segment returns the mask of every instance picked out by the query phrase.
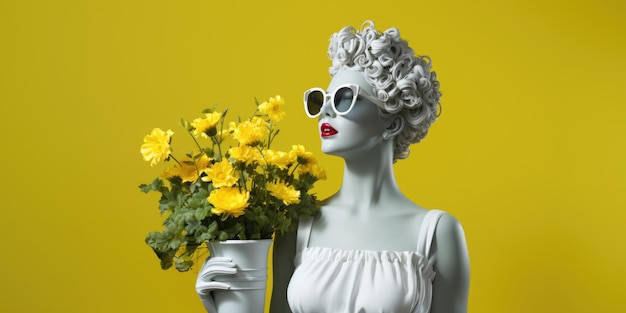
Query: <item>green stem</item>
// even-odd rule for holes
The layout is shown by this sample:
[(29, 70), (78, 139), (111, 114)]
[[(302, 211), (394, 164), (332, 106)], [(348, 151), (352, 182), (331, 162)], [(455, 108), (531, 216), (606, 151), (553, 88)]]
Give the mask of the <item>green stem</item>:
[(289, 176), (293, 176), (293, 175), (295, 171), (298, 167), (300, 164), (301, 163), (297, 163), (295, 167), (293, 169), (289, 175)]
[(188, 133), (192, 138), (195, 143), (200, 151), (201, 153), (202, 151), (203, 150), (201, 146), (198, 142), (190, 129), (186, 129)]
[[(200, 153), (204, 153), (203, 149), (199, 143), (196, 139), (196, 138), (190, 130), (187, 130), (188, 134), (190, 135), (197, 146), (199, 150)], [(195, 156), (194, 159), (194, 167), (199, 178), (200, 176), (200, 172), (198, 166), (196, 161), (195, 163)], [(181, 164), (179, 163), (178, 163), (179, 165)]]
[(203, 153), (203, 149), (199, 143), (196, 139), (194, 135), (193, 137), (193, 133), (192, 135), (191, 132), (188, 131), (190, 134), (193, 140), (197, 146), (201, 153), (202, 151)]
[[(244, 175), (244, 171), (240, 171), (240, 181), (239, 185), (244, 187), (244, 190), (248, 191), (248, 186), (246, 185), (246, 181)], [(251, 191), (252, 187), (252, 185), (250, 189)]]
[(221, 142), (217, 138), (217, 136), (213, 136), (211, 137), (213, 144), (212, 150), (214, 150), (215, 146), (216, 145), (217, 145), (219, 156), (219, 160), (216, 160), (221, 162), (222, 158)]
[(269, 151), (272, 142), (273, 140), (272, 134), (273, 128), (273, 122), (270, 118), (270, 124), (268, 128), (269, 128), (268, 141), (267, 148)]
[(258, 105), (259, 107), (259, 103), (257, 99), (255, 98), (256, 105), (256, 109), (255, 110), (249, 118), (250, 119), (247, 119), (251, 121), (253, 117), (257, 115), (257, 112), (259, 112)]
[(182, 165), (171, 153), (168, 157), (173, 159), (178, 165), (182, 167)]

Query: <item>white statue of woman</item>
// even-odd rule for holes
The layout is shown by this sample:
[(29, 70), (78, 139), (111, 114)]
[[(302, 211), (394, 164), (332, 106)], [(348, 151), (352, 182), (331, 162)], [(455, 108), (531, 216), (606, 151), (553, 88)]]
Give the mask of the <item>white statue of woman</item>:
[[(367, 312), (457, 313), (466, 312), (469, 283), (469, 260), (462, 226), (454, 217), (442, 211), (425, 209), (415, 204), (400, 192), (394, 177), (393, 162), (408, 157), (410, 144), (421, 141), (438, 115), (440, 92), (435, 73), (431, 71), (429, 57), (418, 57), (393, 27), (380, 34), (368, 20), (358, 31), (352, 27), (347, 27), (332, 35), (328, 53), (333, 62), (330, 71), (332, 79), (326, 90), (314, 88), (305, 92), (305, 111), (310, 117), (317, 118), (323, 152), (343, 158), (345, 162), (343, 182), (339, 191), (321, 203), (321, 212), (316, 218), (299, 221), (298, 234), (289, 234), (276, 238), (274, 246), (274, 286), (271, 305), (271, 313), (344, 312), (348, 313)], [(220, 265), (213, 271), (209, 267), (201, 271), (200, 275), (227, 274), (234, 265), (218, 261)]]

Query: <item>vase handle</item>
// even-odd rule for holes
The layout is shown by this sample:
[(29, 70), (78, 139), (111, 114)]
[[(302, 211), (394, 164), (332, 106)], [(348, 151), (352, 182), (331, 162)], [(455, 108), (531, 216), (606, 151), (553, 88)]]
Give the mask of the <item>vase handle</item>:
[(209, 257), (203, 265), (198, 275), (196, 283), (196, 290), (207, 312), (213, 313), (217, 312), (212, 292), (214, 290), (227, 290), (231, 288), (231, 286), (224, 282), (218, 282), (213, 280), (216, 276), (227, 275), (232, 275), (237, 273), (236, 265), (230, 258), (222, 257)]

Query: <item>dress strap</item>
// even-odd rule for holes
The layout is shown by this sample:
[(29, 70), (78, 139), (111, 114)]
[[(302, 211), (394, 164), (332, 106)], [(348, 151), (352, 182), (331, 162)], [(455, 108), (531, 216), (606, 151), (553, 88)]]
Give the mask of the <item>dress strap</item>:
[(300, 254), (308, 245), (311, 231), (313, 222), (313, 218), (311, 217), (309, 218), (301, 218), (298, 223), (297, 236), (296, 250), (296, 254)]
[(426, 214), (422, 222), (418, 238), (417, 252), (418, 252), (428, 259), (432, 242), (439, 219), (443, 215), (447, 213), (440, 210), (429, 210)]

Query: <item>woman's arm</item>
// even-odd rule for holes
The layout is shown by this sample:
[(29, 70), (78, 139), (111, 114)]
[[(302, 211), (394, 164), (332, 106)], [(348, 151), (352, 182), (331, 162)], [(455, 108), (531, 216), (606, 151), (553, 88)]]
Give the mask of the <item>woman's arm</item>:
[(435, 261), (434, 269), (436, 274), (433, 283), (433, 291), (432, 298), (431, 313), (466, 313), (467, 309), (469, 285), (469, 258), (463, 229), (460, 223), (451, 215), (446, 214), (441, 217), (437, 227), (432, 248), (434, 250)]
[(294, 261), (296, 250), (296, 232), (291, 232), (283, 235), (275, 237), (273, 251), (273, 289), (270, 310), (271, 313), (291, 313), (287, 300), (287, 287), (295, 268)]

